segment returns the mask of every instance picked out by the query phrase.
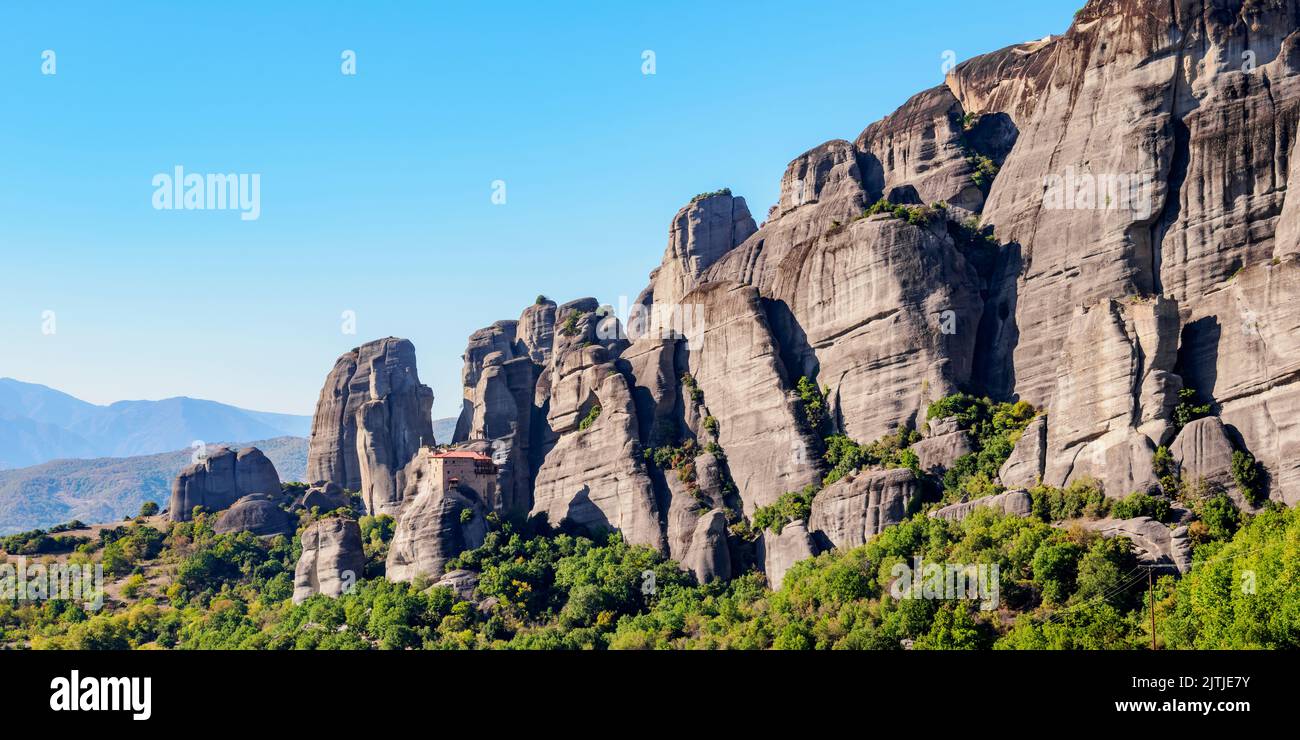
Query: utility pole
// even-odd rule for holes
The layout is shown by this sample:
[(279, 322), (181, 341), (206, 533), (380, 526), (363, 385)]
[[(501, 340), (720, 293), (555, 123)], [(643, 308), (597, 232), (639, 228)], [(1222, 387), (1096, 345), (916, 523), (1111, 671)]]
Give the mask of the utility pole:
[(1148, 565), (1148, 579), (1149, 601), (1149, 607), (1151, 615), (1151, 649), (1156, 651), (1156, 623), (1153, 584), (1153, 568)]

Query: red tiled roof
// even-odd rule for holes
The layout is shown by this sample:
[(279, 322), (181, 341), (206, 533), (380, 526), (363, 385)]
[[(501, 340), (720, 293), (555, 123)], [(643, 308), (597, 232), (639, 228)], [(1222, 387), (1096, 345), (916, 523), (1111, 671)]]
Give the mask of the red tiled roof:
[(492, 462), (492, 458), (479, 453), (468, 450), (454, 450), (452, 451), (436, 453), (431, 457), (438, 458), (446, 458), (469, 459), (481, 461)]

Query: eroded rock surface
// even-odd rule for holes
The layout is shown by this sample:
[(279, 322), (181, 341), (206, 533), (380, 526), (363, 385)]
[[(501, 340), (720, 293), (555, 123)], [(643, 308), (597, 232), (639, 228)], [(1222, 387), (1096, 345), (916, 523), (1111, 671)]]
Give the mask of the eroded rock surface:
[(340, 357), (325, 382), (316, 409), (309, 446), (307, 480), (335, 484), (347, 490), (360, 492), (369, 513), (394, 513), (401, 507), (401, 472), (423, 444), (434, 444), (431, 419), (432, 391), (418, 380), (414, 346), (407, 340), (390, 337), (363, 345)]
[(214, 525), (214, 531), (219, 534), (227, 534), (246, 531), (259, 536), (292, 535), (296, 522), (280, 505), (284, 497), (277, 494), (259, 494), (246, 495), (236, 501), (232, 506), (220, 515)]
[(169, 517), (173, 522), (190, 520), (194, 507), (201, 506), (214, 511), (226, 509), (242, 498), (255, 493), (279, 495), (281, 491), (281, 482), (274, 466), (258, 448), (245, 448), (237, 452), (229, 448), (221, 447), (209, 451), (206, 458), (185, 468), (174, 481), (169, 508)]
[(1188, 573), (1192, 564), (1191, 549), (1186, 526), (1179, 526), (1173, 529), (1149, 517), (1139, 517), (1132, 519), (1104, 519), (1084, 522), (1084, 527), (1108, 537), (1122, 536), (1132, 540), (1139, 561), (1145, 564), (1156, 566), (1181, 574)]
[(797, 520), (785, 525), (779, 535), (765, 529), (758, 540), (759, 559), (762, 564), (770, 588), (777, 591), (782, 587), (786, 574), (795, 563), (814, 556), (817, 552), (817, 547), (804, 520)]
[(330, 516), (313, 523), (304, 530), (301, 538), (302, 552), (295, 570), (293, 603), (299, 603), (316, 594), (335, 597), (343, 594), (362, 578), (365, 564), (365, 558), (360, 529), (356, 520)]
[(930, 517), (947, 519), (953, 521), (961, 521), (978, 508), (990, 508), (1002, 514), (1026, 517), (1032, 513), (1032, 499), (1026, 490), (1010, 490), (1003, 493), (949, 505), (929, 512)]
[(816, 536), (825, 538), (829, 545), (841, 549), (850, 549), (864, 544), (887, 527), (901, 522), (921, 491), (920, 482), (909, 469), (896, 469), (881, 471), (864, 470), (846, 477), (825, 488), (814, 498), (808, 527)]

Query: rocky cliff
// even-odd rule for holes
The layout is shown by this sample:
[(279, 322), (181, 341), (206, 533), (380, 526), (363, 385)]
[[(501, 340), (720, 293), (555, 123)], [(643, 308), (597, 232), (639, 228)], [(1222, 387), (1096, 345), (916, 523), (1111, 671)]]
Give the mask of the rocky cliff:
[[(777, 202), (759, 225), (743, 198), (726, 190), (695, 196), (670, 219), (665, 253), (624, 323), (591, 297), (559, 304), (541, 296), (516, 319), (499, 321), (471, 335), (463, 359), (463, 408), (452, 444), (488, 453), (498, 465), (496, 493), (418, 490), (403, 470), (428, 429), (428, 392), (416, 379), (411, 345), (393, 338), (366, 345), (340, 359), (323, 390), (313, 430), (309, 478), (361, 490), (370, 508), (400, 515), (389, 575), (434, 575), (455, 553), (477, 541), (481, 514), (544, 515), (552, 525), (621, 533), (630, 541), (668, 553), (701, 580), (730, 577), (754, 561), (776, 585), (793, 562), (827, 548), (855, 547), (925, 506), (935, 516), (958, 519), (983, 506), (1026, 516), (1034, 503), (1024, 489), (1094, 484), (1115, 501), (1136, 492), (1164, 498), (1193, 481), (1224, 491), (1246, 509), (1259, 494), (1290, 504), (1300, 495), (1300, 199), (1286, 197), (1300, 165), (1294, 157), (1300, 113), (1300, 6), (1297, 2), (1090, 0), (1066, 32), (971, 59), (857, 136), (816, 145), (788, 163)], [(986, 430), (1004, 422), (929, 417), (932, 403), (961, 393), (1021, 405), (1022, 421), (994, 445)], [(1095, 527), (1136, 541), (1151, 558), (1183, 571), (1182, 534), (1161, 534), (1157, 521), (1132, 519)], [(746, 528), (798, 491), (812, 508), (777, 531)], [(1260, 464), (1249, 491), (1238, 480), (1244, 460)], [(845, 439), (858, 451), (851, 470), (829, 470), (844, 463)], [(955, 487), (981, 465), (979, 487)]]
[(418, 381), (414, 346), (407, 340), (389, 337), (362, 345), (340, 357), (326, 379), (315, 413), (309, 446), (307, 477), (309, 483), (334, 484), (361, 494), (369, 513), (393, 513), (400, 507), (403, 484), (400, 475), (422, 444), (434, 444), (431, 416), (432, 390)]

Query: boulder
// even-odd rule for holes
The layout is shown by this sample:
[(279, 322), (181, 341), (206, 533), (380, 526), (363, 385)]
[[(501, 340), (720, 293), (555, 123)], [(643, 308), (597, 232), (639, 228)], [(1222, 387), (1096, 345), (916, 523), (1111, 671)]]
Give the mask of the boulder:
[(315, 508), (322, 514), (351, 505), (351, 499), (341, 487), (334, 483), (320, 482), (310, 487), (294, 501), (292, 508), (310, 511)]
[(1016, 442), (1011, 453), (1000, 469), (998, 477), (1003, 486), (1011, 488), (1031, 488), (1037, 486), (1042, 481), (1045, 470), (1047, 437), (1047, 416), (1040, 414), (1027, 425)]
[(239, 499), (227, 510), (220, 515), (214, 525), (214, 531), (218, 534), (227, 534), (246, 531), (259, 536), (292, 535), (296, 525), (296, 520), (279, 506), (284, 497), (279, 495), (263, 494), (250, 494)]
[(713, 509), (699, 515), (687, 551), (681, 562), (682, 566), (693, 573), (697, 581), (702, 584), (715, 580), (728, 580), (731, 576), (731, 563), (727, 538), (728, 530), (725, 513), (718, 509)]
[(909, 509), (921, 494), (921, 484), (911, 470), (905, 469), (887, 470), (864, 470), (848, 475), (823, 489), (814, 497), (808, 528), (823, 546), (848, 550), (864, 544), (887, 527), (903, 522)]
[(261, 493), (278, 495), (281, 491), (281, 483), (275, 467), (258, 448), (245, 448), (237, 452), (224, 446), (209, 452), (206, 457), (184, 469), (173, 482), (169, 511), (171, 521), (185, 521), (190, 519), (193, 509), (199, 505), (214, 511), (226, 509), (248, 494)]
[(1202, 483), (1211, 488), (1229, 492), (1240, 507), (1244, 502), (1236, 488), (1231, 469), (1233, 447), (1222, 421), (1217, 417), (1208, 417), (1192, 421), (1183, 427), (1170, 447), (1171, 455), (1178, 465), (1180, 474), (1183, 479), (1195, 485)]
[(1171, 528), (1149, 517), (1138, 517), (1124, 520), (1104, 519), (1083, 522), (1084, 527), (1108, 537), (1121, 536), (1128, 538), (1134, 543), (1136, 556), (1141, 563), (1156, 567), (1167, 572), (1186, 574), (1192, 567), (1191, 547), (1187, 534), (1189, 529), (1185, 526)]
[(305, 529), (301, 537), (302, 553), (296, 566), (293, 602), (298, 604), (316, 594), (334, 597), (349, 592), (355, 583), (361, 579), (364, 573), (365, 557), (360, 529), (356, 520), (337, 517), (330, 517), (314, 522)]
[(1002, 514), (1026, 517), (1032, 514), (1032, 499), (1028, 492), (1023, 490), (1010, 490), (1003, 493), (949, 505), (929, 512), (928, 517), (941, 518), (956, 522), (964, 519), (978, 508), (990, 508)]
[(480, 577), (479, 573), (471, 570), (457, 569), (449, 572), (442, 576), (432, 587), (443, 587), (451, 589), (458, 599), (472, 602)]
[(957, 419), (949, 418), (931, 421), (928, 436), (910, 446), (918, 458), (921, 470), (940, 477), (957, 459), (974, 451), (974, 446), (968, 433), (957, 425)]
[(806, 523), (802, 520), (797, 520), (785, 525), (779, 534), (764, 529), (758, 541), (758, 556), (767, 578), (769, 586), (772, 590), (780, 590), (786, 574), (795, 563), (814, 556), (817, 552), (816, 544), (810, 535)]

